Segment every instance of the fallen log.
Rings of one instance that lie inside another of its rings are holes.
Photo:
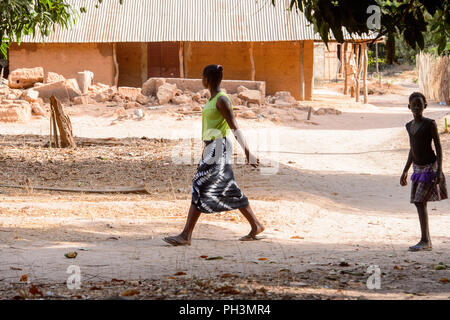
[[[0,185],[1,188],[11,188],[26,189],[43,190],[54,191],[69,192],[92,193],[98,193],[102,194],[113,193],[150,193],[145,185],[136,186],[132,187],[123,187],[108,189],[93,189],[71,188],[47,187],[38,186],[24,185]]]

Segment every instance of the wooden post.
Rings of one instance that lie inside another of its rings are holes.
[[[304,100],[304,88],[305,84],[304,75],[304,41],[300,41],[300,100]]]
[[[180,74],[180,78],[184,78],[185,77],[184,70],[184,42],[180,42],[179,51],[179,64]]]
[[[358,102],[359,102],[360,90],[360,82],[361,64],[362,52],[361,48],[361,44],[358,44],[357,55],[357,69],[355,79],[355,101]]]
[[[53,95],[50,98],[50,102],[51,110],[54,115],[55,121],[59,129],[60,143],[57,147],[65,148],[68,147],[77,147],[73,136],[71,122],[69,117],[65,115],[61,102]],[[55,137],[57,136],[56,129],[56,125],[54,125],[55,129]]]
[[[253,51],[254,46],[254,42],[250,42],[249,54],[250,58],[251,66],[251,80],[254,81],[255,81],[255,67]]]
[[[363,59],[363,84],[364,104],[367,104],[368,102],[368,96],[367,79],[368,59],[367,47],[367,43],[364,43],[363,46],[363,55],[364,53]]]
[[[349,60],[349,65],[351,68],[349,73],[350,73],[352,78],[349,81],[350,85],[351,83],[350,90],[350,95],[352,98],[355,97],[355,78],[356,74],[355,69],[356,61],[355,56],[356,44],[352,42],[351,49]],[[353,65],[351,64],[354,63]]]
[[[116,43],[113,43],[113,58],[115,69],[114,86],[115,84],[116,88],[118,87],[119,71],[119,67],[117,59],[117,52]]]
[[[59,148],[60,147],[58,133],[57,127],[56,118],[55,112],[53,108],[51,108],[51,116],[53,129],[54,139],[54,146],[55,148]]]
[[[343,56],[342,54],[343,59],[343,63],[344,81],[344,95],[347,95],[348,91],[348,85],[347,64],[347,52],[348,44],[349,43],[345,42],[343,48],[344,46],[343,52]]]

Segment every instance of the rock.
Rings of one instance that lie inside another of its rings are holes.
[[[249,103],[248,102],[247,107],[253,109],[257,109],[261,106],[260,105],[253,103]]]
[[[129,102],[125,104],[124,107],[126,109],[139,108],[142,106],[136,102]]]
[[[143,110],[140,108],[137,109],[136,110],[135,108],[134,113],[137,118],[143,118],[144,116]]]
[[[166,79],[164,78],[150,78],[143,84],[141,92],[144,95],[149,96],[156,95],[158,91],[159,87],[166,83]]]
[[[34,87],[39,87],[43,85],[45,85],[41,82],[38,82],[34,84]]]
[[[313,114],[316,115],[325,115],[326,113],[325,109],[323,108],[319,108],[319,109],[314,111]]]
[[[179,105],[184,104],[190,104],[194,101],[192,101],[191,97],[190,97],[186,95],[177,95],[173,97],[171,101],[175,104]]]
[[[238,94],[244,91],[249,90],[249,89],[244,86],[238,86],[237,91]]]
[[[51,83],[55,82],[62,81],[66,80],[64,76],[61,75],[53,72],[48,72],[45,78],[44,83]]]
[[[202,108],[199,106],[194,106],[192,109],[192,111],[202,111]]]
[[[249,103],[254,103],[260,105],[262,97],[261,96],[261,92],[258,90],[247,90],[249,89],[241,91],[238,95],[238,97],[243,100],[248,102]]]
[[[38,102],[33,102],[31,105],[31,110],[32,114],[40,116],[45,116],[46,114],[45,110],[42,108]]]
[[[5,88],[0,88],[0,94],[1,96],[8,95],[10,93],[10,89],[7,87],[3,87]]]
[[[26,100],[28,102],[32,103],[37,101],[39,97],[39,92],[33,89],[28,89],[30,90],[26,90],[23,95],[24,100]]]
[[[232,99],[232,103],[234,106],[241,105],[242,105],[242,100],[236,95],[238,94],[233,94],[231,95],[230,96],[231,101]]]
[[[17,96],[15,94],[11,93],[7,95],[7,99],[10,100],[16,100],[17,98]]]
[[[176,91],[177,93],[177,88],[175,84],[164,83],[164,84],[159,87],[156,94],[160,105],[162,105],[166,104],[173,98],[174,98]]]
[[[31,118],[31,107],[27,102],[27,105],[13,104],[7,105],[3,107],[0,107],[0,121],[5,122],[27,122],[32,119]]]
[[[326,115],[324,114],[339,115],[343,113],[339,110],[338,110],[331,108],[320,108],[312,113],[315,115]]]
[[[92,101],[90,97],[88,96],[78,96],[73,99],[73,103],[76,105],[83,105],[90,104]]]
[[[44,78],[44,71],[42,67],[38,67],[36,68],[22,68],[14,70],[9,74],[8,79],[8,84],[10,88],[15,88],[19,89],[32,87],[36,82],[43,82]]]
[[[45,84],[39,87],[34,87],[34,91],[35,90],[39,92],[39,97],[41,97],[45,102],[49,101],[51,96],[53,95],[58,99],[62,101],[66,101],[70,100],[69,89],[73,95],[75,91],[74,89],[70,87],[70,83],[68,84],[65,79],[65,81],[61,81]]]
[[[88,92],[89,86],[91,86],[94,75],[94,73],[90,71],[84,70],[86,71],[78,72],[77,75],[76,80],[82,94],[87,94]]]
[[[120,107],[118,108],[114,111],[114,115],[118,117],[128,116],[127,115],[127,113],[124,107]]]
[[[202,98],[200,93],[196,93],[192,96],[192,100],[196,102],[199,102]]]
[[[80,90],[77,82],[76,79],[72,78],[73,79],[68,79],[64,81],[64,83],[66,86],[70,99],[72,99],[77,96],[79,96],[81,95],[81,91]]]
[[[141,88],[127,87],[119,87],[117,92],[123,97],[127,99],[132,101],[136,101],[137,96],[140,94],[141,94]]]
[[[208,89],[204,89],[199,92],[202,98],[210,99],[211,96],[210,93]]]
[[[136,102],[141,103],[139,104],[145,105],[149,103],[150,101],[149,97],[146,96],[141,93],[139,93],[136,97]]]
[[[96,94],[97,93],[101,93],[106,91],[110,89],[111,89],[111,87],[105,84],[99,83],[94,84],[96,85],[92,85],[88,87],[88,91],[89,91]]]
[[[281,104],[286,103],[291,105],[295,105],[297,102],[295,98],[291,96],[290,92],[286,91],[280,91],[276,92],[273,98],[274,98],[274,102],[273,103],[277,104]]]
[[[123,101],[123,99],[120,94],[116,94],[114,95],[113,96],[112,101],[116,102],[117,103],[122,103]]]
[[[252,111],[246,111],[242,113],[241,112],[240,117],[241,117],[245,119],[256,119],[257,117],[257,115]]]
[[[108,96],[106,96],[106,95],[102,93],[99,93],[94,96],[94,100],[99,103],[100,103],[104,102],[108,100]]]

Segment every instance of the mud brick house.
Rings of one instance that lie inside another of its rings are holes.
[[[9,50],[10,71],[17,68],[42,66],[46,72],[56,72],[68,78],[74,77],[77,71],[89,70],[95,73],[94,81],[112,85],[140,87],[149,77],[201,78],[202,68],[208,64],[215,63],[224,65],[224,78],[231,80],[260,80],[266,82],[266,94],[272,94],[278,91],[290,91],[295,98],[308,100],[312,99],[314,70],[314,42],[321,42],[320,38],[301,13],[287,11],[289,0],[278,1],[274,8],[269,0],[125,0],[121,6],[118,0],[105,0],[95,9],[95,1],[69,0],[75,8],[85,7],[88,13],[82,13],[70,31],[58,28],[45,39],[27,37],[23,39],[21,45],[13,44]]]

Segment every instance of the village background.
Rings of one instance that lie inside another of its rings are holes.
[[[71,299],[117,297],[139,299],[229,299],[449,299],[449,270],[443,267],[450,263],[449,202],[429,203],[432,252],[408,253],[407,248],[418,241],[420,233],[416,210],[409,202],[409,187],[401,188],[398,181],[408,154],[409,141],[404,126],[412,117],[407,107],[409,93],[422,90],[430,101],[424,115],[438,122],[444,154],[444,174],[449,175],[450,142],[445,119],[448,114],[448,55],[437,59],[431,46],[417,57],[398,39],[394,63],[386,64],[386,41],[370,44],[370,37],[352,40],[347,34],[344,46],[331,41],[327,49],[304,19],[296,20],[288,13],[250,3],[243,14],[235,6],[220,9],[241,18],[241,28],[257,16],[269,24],[270,29],[232,29],[225,20],[223,29],[203,33],[203,39],[191,40],[195,31],[182,29],[182,20],[172,31],[162,28],[146,34],[140,19],[110,21],[121,10],[130,15],[141,7],[125,3],[121,8],[109,1],[98,9],[91,8],[72,31],[57,32],[42,45],[40,39],[26,38],[9,48],[9,62],[3,66],[0,90],[0,297],[10,299],[52,298]],[[241,243],[237,239],[248,232],[247,222],[237,211],[201,216],[191,247],[169,247],[160,238],[178,233],[183,227],[190,202],[191,181],[201,152],[201,108],[210,96],[200,85],[201,69],[210,62],[224,65],[224,88],[231,97],[239,125],[249,135],[250,146],[261,159],[263,168],[255,169],[242,163],[242,150],[235,144],[235,177],[266,228],[263,241]],[[55,138],[61,108],[67,117],[74,137],[65,141]],[[81,273],[81,287],[70,290],[66,283],[76,265]],[[380,289],[368,289],[367,282],[375,265],[380,271]],[[154,24],[165,28],[178,17],[175,11],[172,16],[163,15]],[[114,30],[125,23],[141,33]],[[212,18],[196,13],[199,27]],[[190,161],[175,164],[180,152]],[[51,94],[62,103],[50,105]],[[65,142],[75,148],[58,148]],[[151,7],[151,12],[165,9]]]

